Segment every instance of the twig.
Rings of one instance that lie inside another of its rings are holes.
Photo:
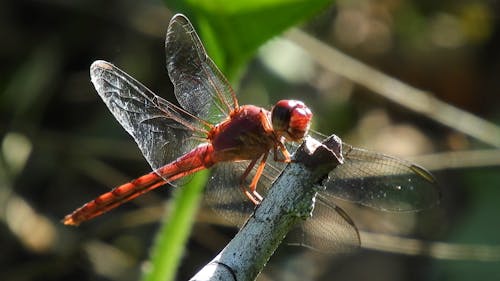
[[[406,255],[417,255],[446,260],[466,260],[473,261],[496,262],[500,261],[500,246],[496,245],[480,244],[448,243],[444,242],[426,241],[422,240],[376,233],[366,232],[361,232],[362,242],[363,248],[394,253],[402,253]]]
[[[213,260],[197,273],[191,280],[203,281],[210,280],[254,280],[261,271],[268,260],[293,225],[300,220],[310,217],[314,206],[314,199],[323,179],[325,179],[329,171],[342,162],[340,150],[340,140],[334,135],[322,145],[312,138],[307,139],[295,155],[296,162],[290,164],[275,182],[269,193],[237,235]]]
[[[461,169],[482,167],[495,166],[500,166],[500,149],[486,149],[482,150],[476,150],[454,151],[437,153],[426,155],[422,155],[407,157],[406,160],[419,164],[432,171],[450,169]]]

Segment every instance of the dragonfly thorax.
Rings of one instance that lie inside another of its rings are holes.
[[[213,146],[215,153],[215,160],[221,161],[240,160],[251,160],[259,157],[276,145],[276,139],[272,131],[268,132],[262,121],[267,119],[268,112],[263,108],[251,105],[243,105],[230,115],[230,118],[219,124],[209,132],[208,137]]]

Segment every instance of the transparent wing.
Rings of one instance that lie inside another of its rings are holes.
[[[339,253],[350,252],[359,246],[360,242],[358,232],[353,222],[341,208],[318,196],[312,217],[300,223],[288,234],[285,241],[287,244],[305,246],[322,252]],[[239,187],[241,175],[251,161],[242,161],[240,162],[220,163],[213,168],[213,174],[206,189],[205,204],[211,208],[233,225],[241,227],[254,210],[255,206],[244,196]],[[266,165],[266,170],[259,181],[258,192],[265,197],[269,188],[287,164],[270,160]],[[255,167],[247,180],[247,185],[255,172]]]
[[[212,175],[207,184],[204,200],[205,205],[211,208],[222,217],[223,217],[231,224],[237,226],[242,226],[254,210],[255,206],[243,193],[240,187],[241,177],[251,161],[240,161],[236,162],[229,162],[219,163],[212,168]],[[286,165],[285,163],[275,162],[268,159],[273,159],[273,153],[268,158],[265,169],[258,182],[257,187],[257,192],[264,197],[267,195],[269,189],[274,181],[279,175]],[[248,187],[255,174],[258,165],[257,163],[245,180],[245,185]]]
[[[286,243],[304,246],[324,252],[339,253],[347,253],[358,247],[360,243],[359,233],[354,223],[350,218],[334,201],[341,199],[346,200],[382,210],[395,211],[412,211],[430,207],[439,201],[439,193],[436,183],[431,174],[424,169],[414,164],[393,157],[356,148],[344,143],[343,148],[344,164],[338,166],[330,172],[329,177],[326,182],[326,190],[319,193],[312,218],[306,220],[293,229],[287,236]],[[244,161],[235,163],[222,163],[214,168],[214,174],[208,184],[206,197],[211,207],[234,225],[241,226],[246,220],[254,209],[253,205],[242,193],[239,187],[240,176],[251,161]],[[284,168],[286,164],[268,160],[266,168],[259,182],[258,190],[261,195],[265,196],[269,188]],[[296,150],[298,144],[291,144],[287,147],[291,153]],[[251,179],[256,169],[254,169],[247,180]]]
[[[343,143],[343,154],[345,163],[338,166],[329,173],[329,180],[325,183],[326,191],[322,194],[327,198],[339,198],[374,208],[387,211],[412,211],[425,209],[434,206],[439,202],[440,194],[435,180],[431,174],[423,168],[415,164],[383,154],[372,152]]]
[[[225,219],[232,225],[241,227],[253,211],[255,207],[253,203],[244,195],[239,186],[240,179],[245,169],[250,163],[250,161],[243,161],[239,162],[225,162],[219,163],[212,168],[212,175],[209,180],[205,189],[204,204],[214,210],[219,215]]]
[[[98,93],[114,116],[128,133],[133,137],[145,158],[154,170],[174,160],[185,152],[190,150],[206,137],[206,125],[176,106],[156,95],[140,83],[120,69],[105,61],[95,61],[90,68],[91,80]]]
[[[166,49],[166,59],[167,69],[171,80],[175,88],[175,94],[180,105],[190,113],[213,124],[217,124],[223,119],[227,117],[231,111],[237,107],[237,101],[233,90],[227,80],[213,62],[208,56],[195,30],[187,18],[183,15],[177,14],[171,20],[167,31],[165,47]]]
[[[328,202],[319,194],[313,211],[312,217],[304,221],[287,234],[285,242],[292,245],[299,245],[314,249],[321,252],[333,253],[337,254],[342,253],[350,253],[360,245],[360,238],[359,233],[354,223],[348,215],[339,207]]]

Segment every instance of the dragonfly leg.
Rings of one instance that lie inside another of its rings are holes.
[[[274,161],[288,163],[292,161],[291,156],[284,144],[280,142],[278,142],[278,146],[280,151],[283,156],[283,158],[279,158],[278,155],[278,151],[276,146],[274,149]]]
[[[270,134],[274,134],[274,131],[271,122],[266,114],[265,114],[262,109],[259,113],[259,117],[264,129],[266,133]]]
[[[276,145],[274,149],[274,160],[278,162],[284,162],[286,163],[291,162],[291,157],[286,147],[278,137],[276,137]],[[259,117],[266,133],[272,134],[275,135],[275,133],[271,123],[267,115],[262,111],[260,111]],[[283,159],[279,158],[278,157],[276,146],[278,146],[280,151],[284,158]]]
[[[258,158],[255,159],[251,161],[251,162],[246,169],[241,177],[240,184],[240,188],[247,198],[251,201],[256,205],[258,205],[259,204],[261,200],[260,200],[253,195],[248,189],[245,183],[245,180],[248,176],[251,171],[255,165],[258,159]]]
[[[246,169],[241,178],[240,184],[240,188],[247,198],[251,201],[256,205],[260,204],[263,198],[256,190],[257,185],[260,178],[263,172],[267,159],[269,153],[267,151],[263,156],[249,186],[246,187],[245,180],[248,176],[257,162],[258,158],[254,159],[249,165]]]
[[[259,198],[255,198],[255,195],[251,193],[246,189],[244,185],[242,185],[239,187],[243,190],[242,191],[249,200],[251,200],[254,205],[259,205],[262,200],[262,198],[259,194],[260,200]],[[257,194],[258,196],[258,193]]]
[[[262,174],[266,164],[267,159],[269,152],[266,152],[263,156],[260,162],[256,172],[249,187],[249,189],[253,196],[259,200],[260,201],[262,201],[263,198],[262,197],[256,190],[257,185],[260,178]]]

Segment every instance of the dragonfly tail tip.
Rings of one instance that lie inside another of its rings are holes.
[[[74,220],[69,214],[68,216],[67,216],[62,220],[60,221],[65,225],[77,226],[80,224]]]

